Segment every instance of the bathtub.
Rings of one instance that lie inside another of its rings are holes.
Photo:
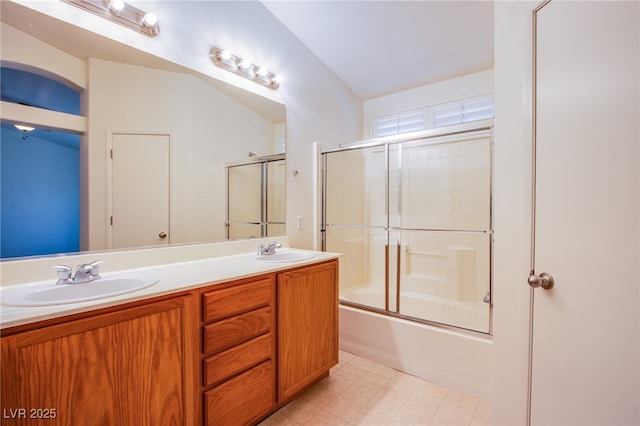
[[[403,291],[400,306],[400,312],[404,315],[428,320],[434,322],[485,333],[489,333],[489,309],[488,304],[481,301],[458,301],[422,293],[417,291]],[[384,290],[381,286],[366,285],[346,290],[340,294],[340,299],[344,301],[384,309]],[[395,299],[389,303],[395,304]]]
[[[442,385],[483,399],[491,399],[491,392],[493,372],[493,344],[491,336],[437,325],[431,325],[369,311],[341,304],[339,308],[340,320],[340,349],[353,353],[381,364]],[[364,304],[369,299],[381,300],[372,288],[359,288],[351,291],[351,301]],[[470,321],[477,321],[479,317],[477,306],[458,306],[455,312]],[[409,304],[436,304],[428,296],[415,295]]]

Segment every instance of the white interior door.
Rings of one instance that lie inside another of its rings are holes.
[[[531,397],[531,425],[639,424],[640,379],[639,324],[639,149],[640,131],[639,2],[572,2],[552,1],[537,12],[537,190],[534,269],[537,276],[546,271],[554,277],[555,285],[550,291],[539,288],[534,291]]]
[[[137,247],[168,244],[170,240],[169,231],[169,135],[129,134],[112,134],[112,207],[111,248]]]

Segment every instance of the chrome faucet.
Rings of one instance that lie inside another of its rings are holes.
[[[74,284],[90,282],[101,278],[99,273],[100,271],[100,266],[104,261],[97,261],[87,264],[77,265],[75,275],[72,276],[72,268],[65,265],[56,265],[50,267],[57,272],[58,279],[56,284]]]
[[[282,244],[274,241],[272,243],[271,241],[268,245],[258,244],[257,246],[258,252],[258,256],[267,255],[273,255],[276,253],[276,249],[282,247]]]

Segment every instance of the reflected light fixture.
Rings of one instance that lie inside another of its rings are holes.
[[[36,129],[34,127],[22,124],[14,124],[14,127],[21,131],[22,131],[23,135],[22,136],[22,140],[27,140],[28,138],[28,133]]]
[[[156,37],[159,33],[158,17],[155,14],[143,11],[135,7],[128,4],[122,0],[61,0],[95,14],[104,18],[150,37]]]
[[[280,86],[280,78],[263,66],[261,67],[244,58],[241,58],[232,54],[228,51],[221,49],[217,47],[213,47],[210,51],[209,56],[213,63],[217,66],[234,73],[242,76],[250,80],[275,90]]]
[[[24,132],[30,132],[34,130],[35,130],[35,128],[31,126],[24,125],[18,124],[13,125],[19,130],[23,131]]]

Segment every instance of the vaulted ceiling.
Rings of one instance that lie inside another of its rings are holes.
[[[434,1],[430,0],[414,1],[278,1],[262,0],[265,6],[361,99],[368,99],[435,82],[493,68],[493,1]]]
[[[364,1],[360,0],[261,0],[262,4],[360,99],[365,100],[431,83],[493,68],[493,0],[415,0],[411,1],[391,0]],[[68,44],[63,38],[74,40],[75,51],[69,53],[79,56],[100,54],[105,57],[141,57],[133,49],[123,47],[116,49],[104,39],[92,34],[84,34],[80,37],[75,33],[46,21],[40,24],[32,18],[21,19],[24,8],[13,6],[10,2],[2,1],[3,19],[10,18],[9,22],[27,33],[35,25],[52,45]],[[164,16],[184,12],[187,2],[160,0],[139,0],[150,10],[162,9]],[[201,16],[207,16],[208,2],[212,7],[211,14],[217,10],[213,5],[219,0],[200,0],[189,4],[199,4],[196,9]],[[200,19],[195,22],[203,27],[190,29],[195,33],[208,34],[207,19]],[[149,54],[146,61],[153,63],[153,58]]]

